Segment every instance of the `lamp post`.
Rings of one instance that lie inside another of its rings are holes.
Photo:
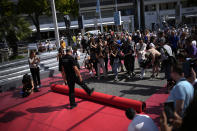
[[[54,0],[51,0],[51,5],[52,11],[53,21],[55,30],[55,34],[56,42],[58,48],[57,49],[61,48],[60,47],[59,33],[57,19],[56,13],[55,4]]]

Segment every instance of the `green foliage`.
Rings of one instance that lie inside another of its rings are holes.
[[[37,38],[40,39],[40,28],[39,17],[44,14],[49,15],[51,15],[51,1],[49,0],[19,0],[18,3],[18,5],[20,13],[24,14],[28,14],[32,20],[32,21],[35,26],[37,30]],[[56,8],[57,11],[63,14],[70,14],[74,16],[77,16],[78,14],[78,4],[76,0],[55,0]]]
[[[16,55],[12,56],[8,59],[11,60],[16,60],[25,58],[25,57],[20,55],[16,56],[14,56]]]
[[[48,10],[49,10],[50,6],[50,4],[48,0],[19,0],[18,3],[18,5],[20,13],[32,15],[34,14],[39,16],[41,15]]]
[[[6,40],[10,46],[11,47],[13,48],[14,53],[16,53],[16,45],[17,41],[23,40],[29,36],[30,36],[31,32],[31,30],[29,28],[29,23],[19,16],[16,11],[16,6],[15,4],[11,2],[6,0],[2,0],[0,3],[1,7],[0,8],[1,9],[0,14],[0,39],[2,40]]]
[[[74,16],[78,16],[78,12],[79,8],[77,7],[79,7],[77,1],[75,0],[57,0],[55,1],[56,7],[56,8],[59,12],[64,14],[64,15],[68,14],[66,15],[70,14]]]

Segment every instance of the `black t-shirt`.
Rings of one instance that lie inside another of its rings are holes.
[[[122,52],[126,55],[131,52],[132,52],[132,48],[131,45],[127,44],[125,44],[124,43]],[[131,53],[131,55],[132,55],[132,54]]]
[[[72,80],[76,78],[77,77],[75,71],[73,67],[76,66],[77,66],[77,64],[74,58],[74,57],[71,56],[71,55],[65,54],[67,55],[63,56],[62,61],[62,65],[63,65],[66,76],[67,81],[68,80]]]

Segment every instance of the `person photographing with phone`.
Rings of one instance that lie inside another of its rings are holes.
[[[168,101],[173,101],[174,103],[174,108],[177,113],[182,117],[183,117],[184,112],[186,108],[187,108],[189,104],[192,100],[194,95],[194,90],[192,84],[188,82],[184,76],[184,74],[183,69],[177,66],[175,66],[172,68],[171,75],[172,79],[176,81],[176,85],[174,86],[170,92],[169,96],[167,101],[170,102]]]
[[[30,52],[29,63],[30,71],[33,79],[34,85],[34,91],[37,92],[39,91],[38,88],[39,87],[41,86],[40,77],[40,71],[39,67],[40,59],[36,54],[34,51],[32,51]]]
[[[69,48],[66,49],[66,54],[67,55],[63,56],[62,61],[63,70],[65,74],[65,78],[67,81],[67,82],[69,89],[69,97],[70,105],[70,109],[72,109],[78,105],[75,102],[75,93],[74,89],[75,87],[75,83],[76,83],[82,87],[86,92],[89,96],[90,95],[93,93],[94,89],[95,88],[90,89],[84,82],[80,73],[79,69],[78,69],[76,61],[72,55],[72,50]]]

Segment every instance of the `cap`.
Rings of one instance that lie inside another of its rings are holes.
[[[66,49],[66,53],[70,52],[71,50],[72,52],[72,48],[71,47],[67,47]]]
[[[155,45],[152,43],[150,43],[149,47],[151,48],[155,48]]]

